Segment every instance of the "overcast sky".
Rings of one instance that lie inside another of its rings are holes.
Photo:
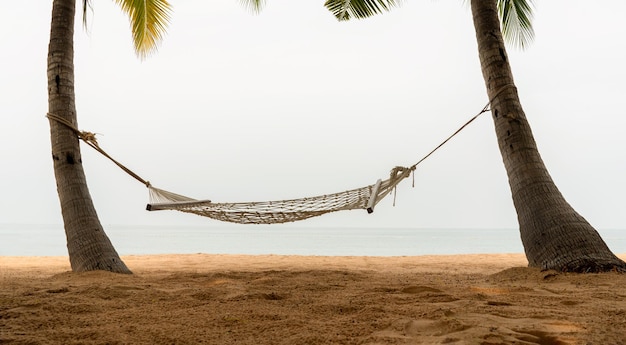
[[[479,64],[470,9],[461,1],[439,0],[408,1],[391,12],[370,19],[338,23],[323,6],[323,1],[270,0],[262,13],[254,16],[236,1],[172,1],[174,9],[169,30],[158,52],[143,62],[134,55],[127,19],[111,0],[94,0],[86,31],[78,17],[75,35],[76,102],[80,129],[98,133],[99,143],[107,152],[157,187],[193,197],[217,201],[260,201],[327,194],[372,184],[396,165],[411,166],[480,110],[488,102]],[[570,203],[597,228],[626,228],[626,162],[625,158],[626,98],[626,28],[623,24],[626,2],[613,0],[594,6],[585,0],[536,1],[535,22],[536,40],[525,52],[508,47],[519,95],[550,173]],[[47,112],[46,61],[52,1],[9,1],[0,5],[0,115],[0,159],[2,163],[0,223],[62,223],[52,168]],[[472,228],[517,227],[517,221],[490,114],[485,114],[417,168],[414,189],[408,180],[399,185],[395,208],[390,197],[381,202],[372,216],[360,211],[342,212],[304,221],[298,225],[323,226],[454,227]],[[222,226],[215,220],[169,211],[147,212],[148,190],[86,145],[81,146],[90,191],[103,224],[154,224]]]

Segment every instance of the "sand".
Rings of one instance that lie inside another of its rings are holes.
[[[70,273],[66,257],[0,257],[0,344],[451,344],[626,344],[626,275],[613,273],[577,275],[527,268],[524,256],[519,254],[394,257],[357,257],[212,255],[155,255],[122,257],[135,274],[123,275],[104,272]]]

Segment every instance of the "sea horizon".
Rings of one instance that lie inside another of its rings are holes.
[[[323,227],[303,226],[283,224],[277,226],[260,226],[256,225],[238,226],[210,225],[204,226],[156,225],[105,225],[105,230],[120,255],[181,254],[193,254],[197,253],[212,254],[288,255],[353,256],[405,256],[471,254],[524,253],[518,229],[509,228],[437,228]],[[64,230],[61,224],[0,224],[0,256],[62,256],[67,254]],[[597,229],[613,253],[626,253],[626,229]]]

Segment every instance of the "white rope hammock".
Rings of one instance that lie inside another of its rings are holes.
[[[332,212],[344,210],[364,209],[372,213],[376,204],[394,189],[399,182],[410,175],[414,168],[397,167],[392,170],[389,178],[383,181],[378,180],[376,184],[333,194],[298,199],[258,202],[214,203],[209,200],[198,200],[149,186],[150,196],[150,202],[147,206],[147,210],[151,211],[160,210],[175,210],[204,216],[222,221],[245,224],[271,224],[291,222],[302,220]]]
[[[146,209],[150,211],[161,210],[173,210],[195,214],[212,218],[221,221],[248,224],[270,224],[290,222],[302,220],[332,212],[344,210],[364,209],[372,213],[376,204],[396,188],[397,184],[409,176],[415,170],[417,166],[483,113],[489,111],[490,100],[484,108],[434,149],[416,163],[409,167],[396,167],[392,170],[389,178],[385,180],[378,180],[376,184],[333,194],[297,199],[274,201],[226,203],[214,203],[209,200],[198,200],[156,188],[107,154],[98,144],[93,133],[78,130],[76,126],[65,118],[51,113],[46,114],[48,118],[65,125],[74,131],[80,139],[112,161],[131,176],[149,187],[150,201]],[[505,89],[514,86],[506,84],[492,98],[492,100]]]

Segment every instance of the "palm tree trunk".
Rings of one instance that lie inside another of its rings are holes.
[[[68,251],[72,270],[77,272],[95,270],[104,270],[121,273],[131,273],[115,250],[99,221],[86,183],[77,135],[72,129],[54,120],[50,120],[51,145],[54,170],[67,240]],[[75,103],[73,52],[73,43],[75,8],[75,0],[54,0],[53,5],[48,60],[48,90],[49,112],[64,119],[73,124],[77,125]]]
[[[559,191],[548,172],[539,153],[530,127],[520,103],[507,56],[500,28],[499,19],[495,0],[472,0],[471,5],[482,71],[491,105],[491,111],[495,126],[498,143],[508,177],[514,204],[517,212],[521,237],[529,266],[564,271],[589,272],[605,271],[613,269],[626,270],[626,264],[611,252],[596,230],[580,215],[572,208]]]

